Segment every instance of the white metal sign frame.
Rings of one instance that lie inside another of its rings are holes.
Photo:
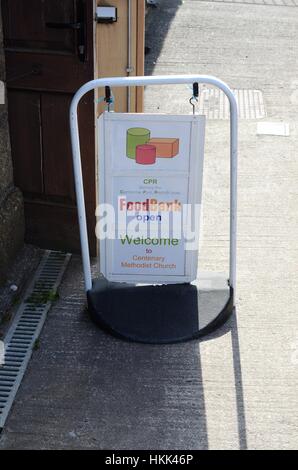
[[[92,281],[85,207],[81,159],[78,119],[78,105],[82,97],[91,90],[108,86],[112,88],[115,87],[123,87],[157,85],[182,84],[191,84],[195,83],[212,85],[222,90],[228,98],[230,106],[230,242],[229,283],[234,293],[233,297],[235,300],[236,280],[236,249],[237,227],[237,164],[238,142],[238,120],[237,103],[234,95],[231,89],[221,80],[211,76],[205,75],[167,75],[163,76],[125,77],[96,79],[88,82],[79,89],[73,97],[70,109],[70,121],[72,152],[76,195],[79,225],[82,257],[86,293],[92,288]]]

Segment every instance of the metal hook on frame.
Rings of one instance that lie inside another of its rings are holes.
[[[105,110],[107,110],[109,112],[114,110],[114,104],[115,100],[112,92],[110,87],[109,86],[105,86],[105,96],[101,96],[97,99],[95,99],[95,103],[97,104],[102,103],[106,103]]]
[[[107,104],[108,111],[109,113],[111,109],[110,109],[113,104],[114,101],[113,96],[111,90],[112,89],[108,86],[105,86],[105,96],[104,100]]]
[[[193,94],[189,101],[189,102],[193,108],[193,115],[195,115],[195,111],[196,103],[198,102],[199,92],[199,86],[198,82],[194,82],[193,85]]]

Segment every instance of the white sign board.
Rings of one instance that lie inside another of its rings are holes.
[[[99,139],[98,143],[99,153],[98,167],[100,183],[99,204],[97,210],[97,235],[100,240],[100,271],[110,281],[161,284],[190,282],[196,278],[197,272],[199,222],[202,187],[205,117],[196,115],[184,116],[110,113],[106,112],[98,120]]]

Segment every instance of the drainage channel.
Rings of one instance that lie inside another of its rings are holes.
[[[31,356],[34,345],[40,334],[48,312],[57,295],[57,290],[71,255],[54,251],[46,251],[30,285],[26,291],[24,298],[25,300],[20,304],[13,322],[6,335],[4,341],[4,363],[0,368],[0,430],[3,428]]]

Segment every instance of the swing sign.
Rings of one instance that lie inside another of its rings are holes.
[[[167,284],[190,282],[197,278],[198,252],[204,145],[205,117],[196,115],[186,116],[112,113],[104,112],[98,120],[98,142],[99,156],[98,163],[99,179],[99,202],[96,213],[97,217],[96,233],[100,243],[100,271],[109,281],[133,283]]]

